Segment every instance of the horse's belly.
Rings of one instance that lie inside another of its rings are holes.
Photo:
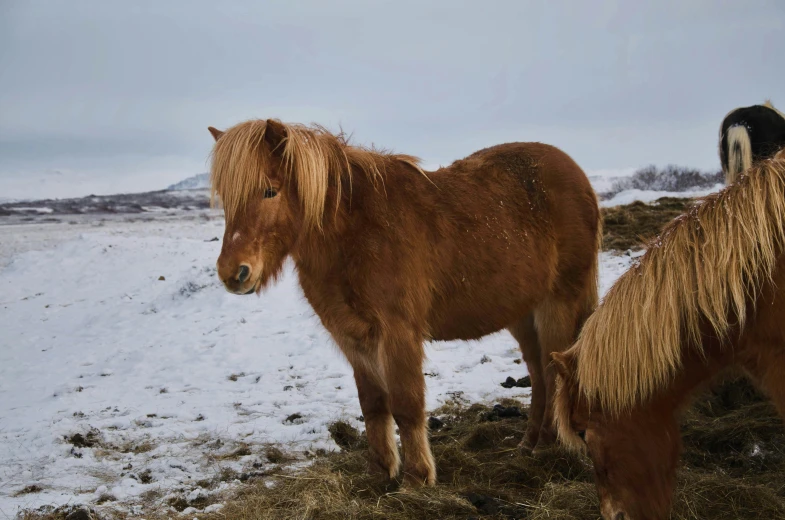
[[[430,328],[432,339],[445,341],[454,340],[473,340],[498,332],[516,323],[529,314],[536,304],[536,300],[530,298],[522,297],[525,293],[521,292],[517,298],[490,298],[486,299],[470,298],[456,298],[435,308],[431,315]]]

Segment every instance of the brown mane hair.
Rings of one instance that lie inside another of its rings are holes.
[[[647,400],[670,382],[681,365],[684,349],[701,349],[701,321],[706,322],[721,342],[726,343],[732,328],[742,330],[749,317],[748,301],[754,302],[765,282],[770,281],[777,258],[785,244],[785,151],[775,158],[764,161],[749,170],[735,183],[721,191],[703,198],[685,214],[675,219],[651,243],[641,260],[618,279],[595,312],[586,322],[574,347],[576,385],[588,402],[597,402],[605,412],[618,415]],[[573,438],[565,421],[570,411],[556,409],[564,439]]]
[[[336,186],[339,200],[341,195],[341,178],[346,177],[350,183],[353,170],[363,171],[374,182],[384,179],[385,165],[390,159],[406,163],[422,173],[419,159],[410,155],[396,154],[349,144],[343,133],[336,135],[318,125],[285,124],[276,120],[286,131],[281,143],[283,168],[286,176],[285,182],[294,181],[304,213],[305,226],[321,229],[328,187],[332,184]],[[232,220],[245,205],[249,194],[269,186],[270,181],[265,173],[271,170],[272,150],[268,150],[265,136],[269,126],[266,120],[248,120],[234,126],[222,134],[212,152],[211,187],[211,203],[219,193],[227,220]]]

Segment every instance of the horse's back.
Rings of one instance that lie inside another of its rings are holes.
[[[520,173],[523,183],[527,184],[526,175],[539,177],[547,197],[547,215],[551,222],[554,235],[557,260],[556,277],[554,290],[569,298],[577,295],[585,290],[585,278],[573,274],[591,271],[596,264],[599,246],[600,216],[597,197],[586,174],[574,160],[565,152],[554,146],[542,143],[519,143],[517,148],[524,154],[535,159],[533,166],[529,171]]]
[[[440,272],[431,322],[434,337],[441,339],[468,339],[481,336],[509,326],[555,292],[567,299],[579,299],[587,290],[588,279],[596,265],[598,246],[599,211],[596,197],[584,172],[566,153],[550,145],[539,143],[506,143],[481,150],[439,172],[433,179],[450,204],[441,212],[451,231],[442,235],[437,251],[444,247],[445,254],[430,264]]]
[[[451,168],[459,165],[458,169],[478,177],[492,177],[495,182],[517,192],[530,203],[531,207],[549,218],[555,213],[573,210],[582,214],[587,207],[596,206],[596,197],[587,176],[574,160],[566,153],[553,145],[537,142],[514,142],[497,145],[483,149],[454,164]],[[596,220],[596,215],[590,215],[591,219]],[[558,196],[559,201],[554,200]]]

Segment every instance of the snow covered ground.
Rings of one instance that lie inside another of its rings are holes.
[[[650,190],[630,189],[624,190],[607,199],[600,201],[600,207],[609,207],[629,204],[636,201],[651,203],[662,197],[681,197],[688,198],[701,197],[720,190],[725,186],[717,183],[714,187],[705,189],[694,189],[686,191],[666,191]]]
[[[360,410],[351,371],[304,300],[292,272],[260,297],[229,295],[217,281],[214,265],[220,250],[223,222],[220,212],[208,209],[205,189],[30,202],[0,205],[0,499],[0,518],[13,518],[19,510],[47,505],[102,503],[138,512],[141,504],[162,504],[177,496],[201,508],[238,476],[267,469],[276,461],[265,454],[270,445],[283,445],[305,461],[304,453],[335,448],[326,427],[339,418],[361,429]],[[427,344],[428,407],[433,410],[448,400],[492,401],[502,397],[528,398],[529,389],[500,387],[507,377],[521,378],[526,372],[514,340],[505,332],[478,341]],[[639,200],[649,202],[663,196],[696,197],[722,188],[720,184],[711,189],[680,192],[625,190],[600,203],[605,207]],[[602,253],[600,290],[604,293],[637,255]],[[589,176],[597,192],[605,193],[634,170],[595,172]]]
[[[0,340],[0,518],[11,518],[22,508],[109,500],[105,505],[124,503],[128,508],[144,497],[165,501],[171,492],[194,497],[204,493],[197,483],[228,469],[241,472],[270,466],[263,452],[268,444],[280,443],[300,452],[335,448],[326,428],[329,423],[341,418],[361,428],[360,411],[351,372],[303,298],[292,272],[261,297],[229,295],[219,284],[214,269],[224,222],[216,212],[201,212],[199,218],[91,222],[0,225],[0,313],[3,331]],[[431,410],[447,400],[488,401],[507,396],[526,397],[529,389],[500,387],[505,378],[525,376],[525,366],[514,362],[520,355],[513,339],[505,332],[477,341],[428,344],[428,405]],[[631,256],[602,254],[602,292],[629,266]]]

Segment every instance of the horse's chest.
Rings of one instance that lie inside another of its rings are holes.
[[[370,333],[372,321],[369,314],[369,309],[360,307],[356,300],[347,294],[347,289],[341,284],[324,281],[319,282],[307,279],[301,279],[301,287],[306,298],[328,332],[335,336],[350,337],[357,340],[365,339]]]

